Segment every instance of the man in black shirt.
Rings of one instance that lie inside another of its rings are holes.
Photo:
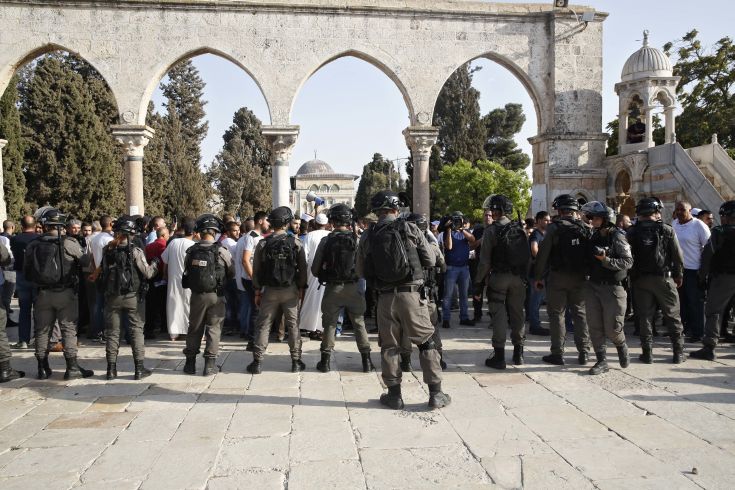
[[[23,274],[23,270],[25,251],[28,244],[40,236],[35,232],[36,224],[34,217],[27,214],[21,220],[21,226],[22,232],[12,237],[10,241],[10,247],[15,260],[14,263],[14,269],[16,273],[16,288],[19,304],[19,342],[13,346],[16,348],[27,348],[31,338],[31,318],[32,310],[37,294],[37,289],[33,284],[26,280]]]

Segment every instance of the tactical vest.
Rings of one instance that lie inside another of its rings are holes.
[[[710,271],[715,274],[721,273],[730,274],[735,274],[735,226],[731,225],[723,225],[714,228],[712,231],[712,243],[715,244],[715,248],[710,267]]]
[[[369,243],[365,263],[365,276],[372,287],[381,288],[392,287],[405,284],[423,282],[424,274],[416,246],[407,236],[408,223],[404,220],[398,219],[393,221],[378,223],[372,226],[368,232]],[[398,272],[405,270],[405,274]]]
[[[34,245],[30,254],[26,254],[26,260],[30,261],[29,266],[30,275],[28,279],[36,285],[45,288],[76,287],[78,278],[76,261],[64,251],[64,241],[70,238],[47,235],[42,235]]]
[[[670,271],[669,242],[673,235],[673,230],[662,222],[654,221],[641,221],[634,225],[629,233],[629,239],[634,260],[633,269],[637,275],[663,275]]]
[[[580,220],[568,218],[562,218],[554,222],[555,229],[554,242],[549,258],[549,265],[551,270],[574,274],[583,275],[585,269],[579,265],[585,263],[588,245],[591,234],[591,230]]]
[[[595,247],[605,248],[607,257],[615,258],[613,251],[613,245],[615,240],[615,236],[619,236],[619,239],[626,239],[622,236],[622,232],[616,228],[609,228],[609,233],[605,236],[601,235],[600,230],[595,231],[588,243],[588,268],[591,281],[599,283],[618,283],[624,280],[628,274],[626,270],[617,271],[606,268],[602,265],[602,262],[595,258],[594,253]]]

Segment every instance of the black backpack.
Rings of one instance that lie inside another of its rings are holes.
[[[142,282],[141,275],[134,262],[133,253],[131,246],[123,247],[106,247],[102,262],[102,290],[106,296],[120,296],[135,292],[139,292]]]
[[[514,274],[525,276],[528,272],[531,257],[528,237],[521,222],[512,221],[505,225],[496,227],[496,244],[492,251],[492,269],[497,272],[510,272]]]
[[[352,232],[332,232],[326,239],[323,252],[323,259],[321,268],[317,277],[321,284],[356,281],[358,279],[355,269],[355,259],[357,247],[356,238]]]
[[[268,237],[262,250],[264,258],[260,272],[259,281],[262,285],[276,287],[287,287],[292,285],[295,281],[297,269],[297,250],[294,236],[283,234],[273,235]]]
[[[75,285],[76,271],[76,261],[63,252],[63,237],[42,236],[35,243],[25,260],[29,261],[30,281],[39,287],[71,287]]]
[[[667,263],[666,242],[664,238],[664,225],[660,222],[640,222],[634,226],[632,234],[631,247],[634,260],[634,269],[637,274],[654,274],[658,275],[663,274],[669,271],[669,264]]]
[[[185,260],[185,268],[182,280],[182,284],[184,288],[191,289],[192,292],[202,294],[215,292],[219,294],[222,290],[224,284],[225,274],[225,268],[223,264],[220,260],[219,253],[220,243],[214,243],[210,245],[205,245],[200,243],[196,243],[187,250]]]
[[[401,218],[390,222],[377,224],[370,230],[369,245],[366,256],[365,267],[366,279],[372,281],[377,280],[380,286],[391,286],[403,284],[418,279],[423,279],[423,272],[416,248],[409,242],[406,232],[407,223]]]
[[[587,244],[592,234],[592,230],[579,221],[563,220],[556,223],[556,235],[557,243],[552,252],[550,263],[552,269],[564,272],[575,272],[584,273],[584,268],[582,265],[587,261]]]
[[[735,226],[731,225],[722,225],[712,229],[712,241],[716,246],[710,267],[710,271],[714,273],[720,273],[735,274]]]

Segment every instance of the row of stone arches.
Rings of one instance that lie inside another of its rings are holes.
[[[311,185],[309,189],[310,191],[319,192],[336,192],[340,191],[340,187],[336,184],[332,184],[331,186],[326,184],[322,184],[321,186],[315,184]]]

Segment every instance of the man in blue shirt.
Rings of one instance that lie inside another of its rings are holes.
[[[468,222],[460,211],[455,211],[446,224],[442,238],[447,268],[444,279],[444,294],[442,308],[443,328],[450,328],[451,311],[450,306],[455,284],[458,288],[460,308],[460,325],[473,326],[475,322],[469,318],[468,307],[468,291],[470,279],[469,266],[469,259],[470,247],[475,243],[475,237],[467,228]]]

